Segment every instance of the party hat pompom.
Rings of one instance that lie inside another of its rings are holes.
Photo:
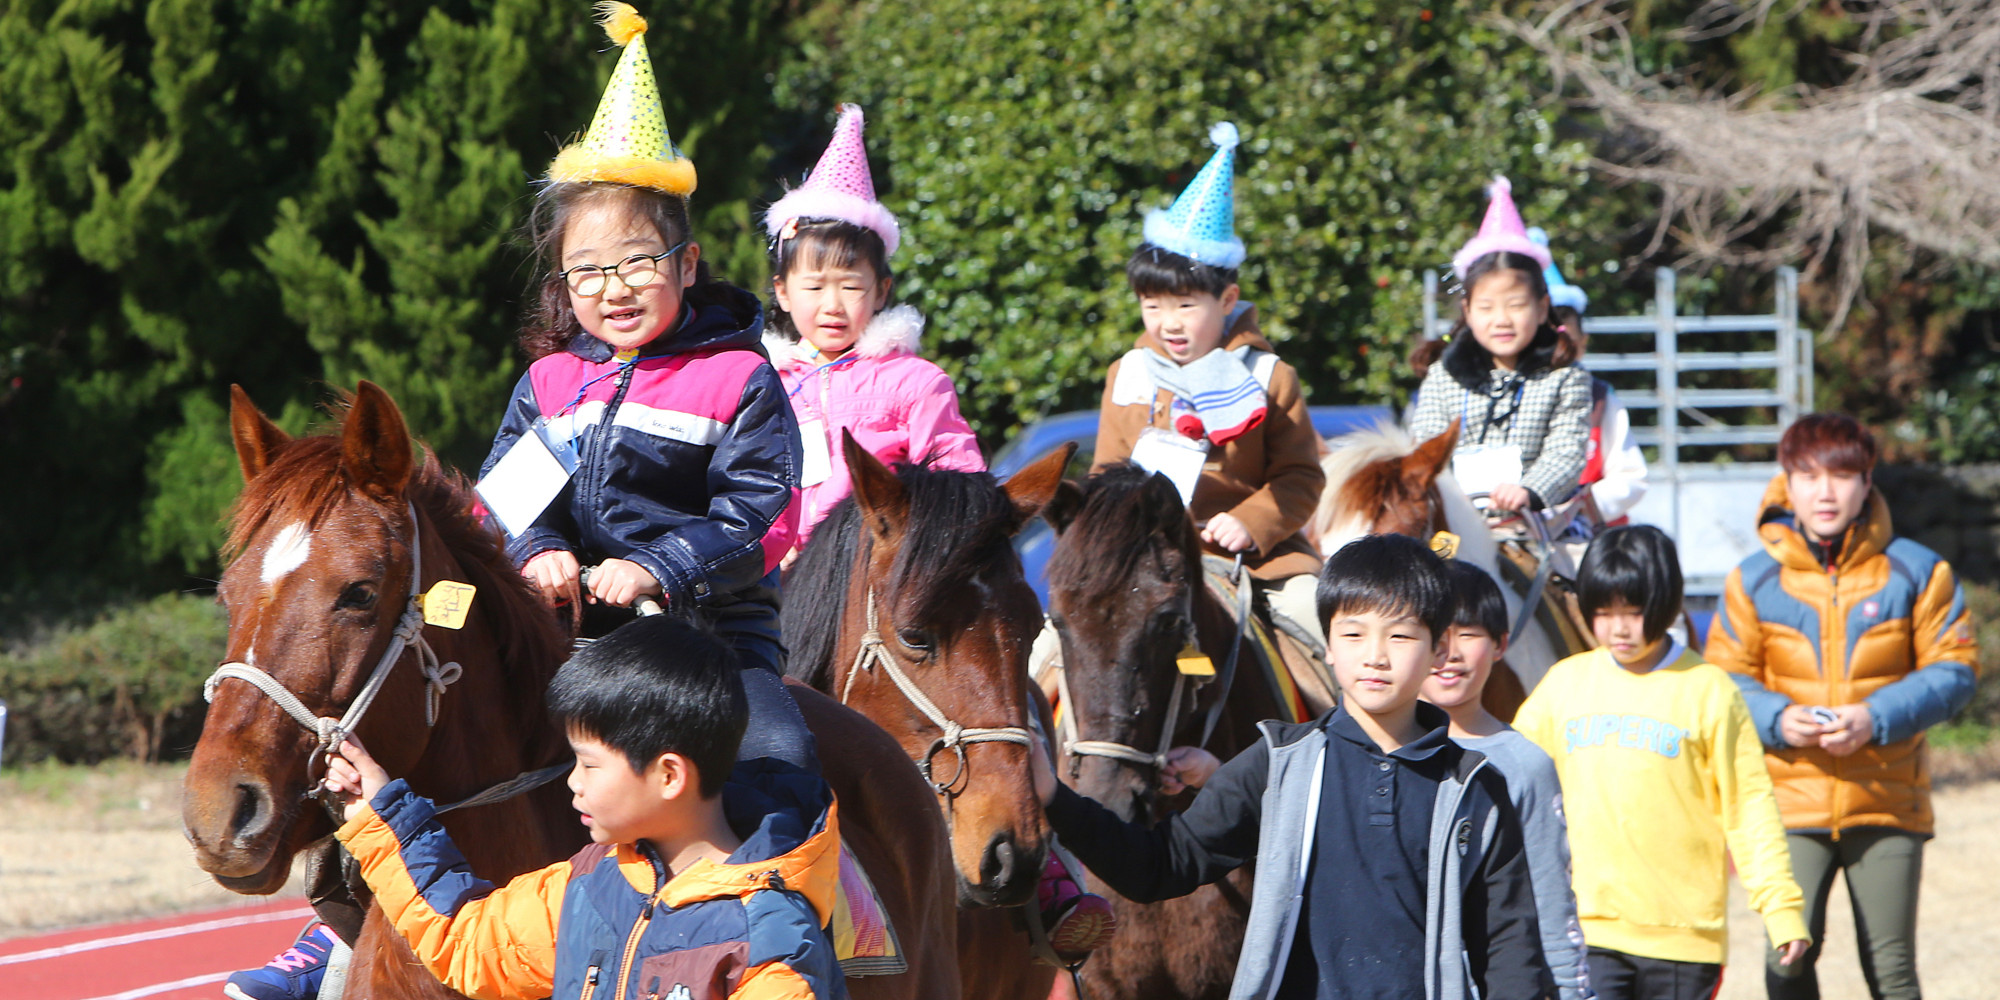
[[[1551,262],[1544,267],[1543,275],[1552,306],[1571,308],[1581,315],[1587,311],[1588,295],[1582,288],[1566,282],[1558,267],[1554,264],[1551,253]],[[1549,246],[1549,236],[1542,227],[1528,227],[1526,234],[1530,241],[1547,250]]]
[[[1209,136],[1218,149],[1168,210],[1149,210],[1142,231],[1146,242],[1203,264],[1225,268],[1239,267],[1247,255],[1244,245],[1234,232],[1233,177],[1235,150],[1241,141],[1234,123],[1220,122],[1211,128]]]
[[[631,5],[609,1],[596,6],[607,35],[623,49],[589,129],[581,139],[563,149],[550,167],[549,178],[557,182],[609,182],[644,187],[684,197],[696,188],[696,173],[693,165],[672,142],[665,120],[661,100],[644,40],[647,23]]]
[[[1547,249],[1536,244],[1527,237],[1524,225],[1511,195],[1511,182],[1503,175],[1496,175],[1489,189],[1490,201],[1479,232],[1453,256],[1453,268],[1462,282],[1473,263],[1485,255],[1497,252],[1512,252],[1530,257],[1545,268],[1553,261]]]
[[[594,5],[600,22],[613,45],[624,46],[647,30],[648,23],[633,6],[614,0],[605,0]]]
[[[843,103],[831,141],[804,183],[779,199],[766,212],[765,223],[771,239],[788,238],[791,225],[801,219],[835,219],[875,231],[883,241],[886,253],[893,255],[899,246],[899,225],[894,215],[877,200],[863,140],[864,116],[860,106]]]

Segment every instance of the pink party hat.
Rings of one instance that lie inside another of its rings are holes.
[[[1512,252],[1532,258],[1544,269],[1553,262],[1548,249],[1530,240],[1512,197],[1510,181],[1503,175],[1496,175],[1489,189],[1490,201],[1479,232],[1453,256],[1453,268],[1461,282],[1473,263],[1485,255],[1497,252]]]
[[[789,235],[794,222],[811,219],[833,219],[847,222],[875,231],[882,239],[887,253],[894,254],[899,244],[899,225],[894,215],[877,200],[863,142],[864,116],[860,107],[851,103],[840,106],[839,117],[830,143],[805,182],[776,201],[764,216],[768,234],[775,240]]]

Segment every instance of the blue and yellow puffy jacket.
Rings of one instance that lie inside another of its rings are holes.
[[[1872,491],[1865,514],[1851,526],[1832,566],[1822,565],[1797,527],[1782,473],[1766,491],[1758,530],[1765,550],[1746,559],[1727,578],[1724,602],[1708,635],[1706,658],[1734,675],[1766,750],[1779,809],[1787,828],[1796,832],[1831,832],[1874,825],[1930,834],[1934,826],[1924,730],[1948,719],[1969,703],[1976,685],[1978,650],[1964,592],[1948,562],[1917,542],[1894,536],[1887,503],[1879,491]],[[1778,728],[1787,705],[1832,706],[1867,703],[1874,728],[1872,741],[1847,757],[1834,757],[1817,747],[1786,746]]]
[[[447,986],[477,1000],[723,1000],[798,1000],[847,996],[844,979],[824,927],[834,908],[840,864],[835,806],[824,782],[780,765],[740,764],[723,791],[726,815],[745,840],[724,865],[702,860],[670,878],[650,844],[591,845],[572,858],[497,886],[476,877],[435,817],[433,805],[398,779],[382,789],[364,811],[338,831],[387,916],[431,972]]]

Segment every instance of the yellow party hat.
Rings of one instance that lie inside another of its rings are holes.
[[[595,5],[610,41],[624,47],[587,134],[561,151],[550,167],[549,178],[557,182],[610,182],[645,187],[684,197],[696,188],[696,169],[673,143],[667,129],[661,100],[644,40],[647,23],[632,6],[619,2],[605,2]]]

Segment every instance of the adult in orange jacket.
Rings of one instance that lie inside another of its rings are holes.
[[[1707,659],[1733,673],[1764,743],[1814,944],[1804,963],[1766,967],[1767,990],[1773,999],[1818,997],[1815,967],[1833,875],[1844,871],[1855,912],[1864,973],[1877,1000],[1919,996],[1914,934],[1923,842],[1934,833],[1924,731],[1958,713],[1974,694],[1978,652],[1963,590],[1948,563],[1921,544],[1894,536],[1887,502],[1871,483],[1877,447],[1867,431],[1846,415],[1814,413],[1788,428],[1778,450],[1783,472],[1766,491],[1759,529],[1765,550],[1746,559],[1728,578],[1723,608],[1708,636]]]

